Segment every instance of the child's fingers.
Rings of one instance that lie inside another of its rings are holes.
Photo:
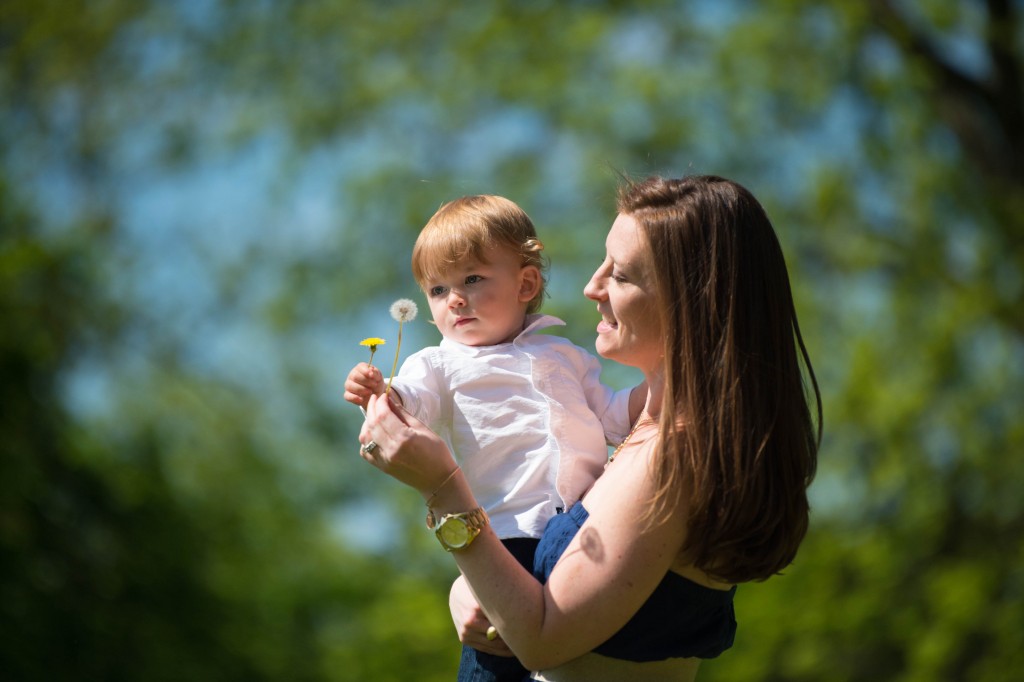
[[[344,399],[348,402],[364,408],[371,392],[361,392],[346,390],[344,393]]]
[[[358,386],[362,386],[372,390],[382,382],[382,377],[378,368],[368,365],[364,362],[352,369],[346,380],[346,388]]]
[[[358,366],[351,371],[344,383],[344,396],[346,401],[361,406],[365,406],[368,398],[376,393],[381,383],[378,370],[363,363],[362,367]]]
[[[346,380],[344,387],[346,395],[351,394],[359,396],[367,397],[370,392],[370,387],[365,385],[364,383],[357,379],[350,378]]]

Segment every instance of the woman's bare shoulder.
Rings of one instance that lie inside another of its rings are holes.
[[[655,433],[640,436],[626,445],[617,453],[615,459],[588,494],[584,504],[590,513],[601,516],[611,513],[634,519],[639,526],[644,526],[652,505],[656,487],[651,467],[651,458],[659,441]],[[675,539],[679,544],[675,549],[670,570],[696,583],[712,589],[729,590],[732,584],[716,580],[686,559],[681,551],[682,543],[685,539],[686,511],[684,506],[686,497],[683,493],[678,507],[659,510],[659,516],[650,520],[653,524],[666,526],[671,530],[660,537]]]

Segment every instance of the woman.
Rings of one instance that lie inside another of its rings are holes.
[[[734,631],[732,600],[737,583],[767,579],[791,563],[809,523],[806,489],[814,476],[822,410],[816,382],[798,327],[783,256],[767,215],[748,190],[723,178],[704,176],[673,180],[650,178],[620,191],[617,216],[606,239],[606,257],[584,290],[601,314],[596,345],[599,355],[642,370],[648,386],[645,408],[634,429],[581,502],[549,523],[538,549],[534,577],[522,569],[496,539],[445,445],[422,425],[382,400],[371,400],[360,440],[362,457],[424,495],[432,517],[441,521],[439,539],[452,553],[477,602],[505,643],[542,680],[693,679],[700,659],[716,656],[731,645]],[[813,387],[819,427],[814,427],[800,370],[801,359]]]

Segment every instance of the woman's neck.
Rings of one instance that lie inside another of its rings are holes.
[[[648,393],[643,412],[654,421],[657,421],[660,416],[662,406],[664,382],[663,381],[663,369],[658,367],[658,370],[646,372],[644,374],[648,389]]]

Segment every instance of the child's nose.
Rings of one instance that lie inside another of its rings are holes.
[[[465,304],[465,298],[458,290],[451,289],[448,298],[448,306],[454,308],[463,307]]]

